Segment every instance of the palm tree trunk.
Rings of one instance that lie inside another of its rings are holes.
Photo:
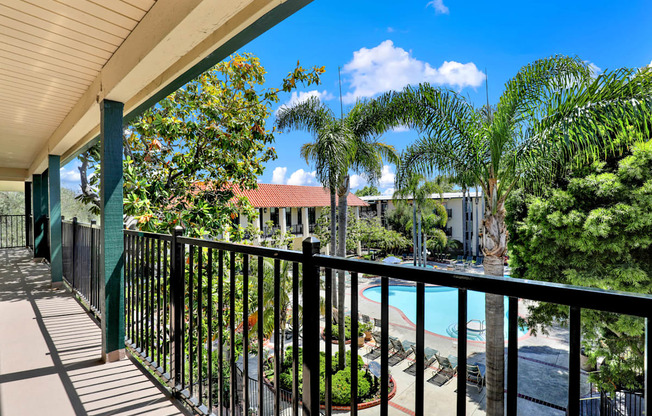
[[[486,304],[485,308],[487,333],[486,342],[486,354],[487,416],[502,416],[504,412],[504,390],[505,386],[504,373],[504,349],[505,345],[504,328],[504,297],[499,295],[486,294]],[[483,224],[483,230],[482,245],[485,256],[484,263],[484,271],[486,275],[499,276],[504,276],[503,256],[506,250],[505,206],[499,202],[497,207],[493,213],[491,207],[493,201],[489,201],[486,208]]]
[[[346,257],[346,242],[347,220],[347,201],[349,190],[349,177],[347,176],[344,181],[343,185],[338,190],[338,250],[337,255],[340,257]],[[345,367],[345,276],[345,271],[339,269],[338,274],[339,287],[338,287],[339,305],[338,303],[339,331],[338,341],[339,359],[338,365],[341,370]],[[355,336],[352,334],[351,345],[353,349]],[[358,319],[352,316],[351,319]]]
[[[417,240],[417,234],[416,229],[417,223],[416,225],[417,220],[416,213],[416,203],[417,202],[413,201],[413,225],[412,229],[413,239],[413,265],[417,267],[417,247],[418,249]]]

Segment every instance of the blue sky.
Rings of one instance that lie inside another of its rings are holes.
[[[325,65],[326,69],[321,85],[282,96],[282,103],[290,103],[310,95],[318,95],[339,115],[337,67],[342,66],[342,91],[345,101],[345,110],[358,98],[372,97],[385,91],[425,81],[457,90],[479,106],[486,102],[485,76],[488,76],[489,101],[495,104],[502,91],[504,83],[523,66],[534,60],[556,54],[576,55],[603,71],[623,67],[642,67],[652,62],[652,2],[648,0],[608,1],[508,1],[496,2],[461,0],[410,0],[401,2],[380,0],[316,0],[244,47],[238,52],[250,52],[258,56],[266,69],[268,86],[278,86],[282,78],[300,61],[304,67]],[[269,163],[260,181],[266,183],[316,184],[312,168],[299,157],[299,147],[312,139],[307,133],[277,133],[275,145],[279,158]],[[401,151],[418,137],[414,131],[396,131],[384,134],[383,139]],[[78,174],[73,162],[61,170],[63,186],[78,188]],[[394,167],[386,166],[380,185],[381,191],[391,192]],[[355,177],[352,185],[364,185],[363,179]]]

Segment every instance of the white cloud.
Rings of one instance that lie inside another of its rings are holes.
[[[602,69],[595,64],[591,62],[586,62],[589,68],[592,77],[597,77],[601,72],[602,74]]]
[[[355,174],[354,174],[350,176],[350,188],[353,189],[364,186],[367,184],[367,180],[364,176]]]
[[[382,193],[383,195],[388,196],[392,196],[394,192],[395,189],[392,187],[385,189]]]
[[[287,182],[288,185],[316,185],[317,183],[315,178],[316,176],[316,171],[309,172],[302,170],[304,169],[299,169],[291,174]]]
[[[285,176],[287,171],[287,167],[276,167],[273,172],[272,175],[272,184],[284,184],[285,182]]]
[[[409,131],[411,129],[407,126],[402,125],[392,128],[392,132],[398,133],[405,132]]]
[[[381,177],[379,180],[379,185],[383,188],[387,187],[392,186],[394,185],[395,175],[393,171],[392,170],[391,166],[387,165],[383,165]]]
[[[396,31],[395,30],[393,27],[387,27],[387,31],[388,33],[392,33]]]
[[[76,169],[67,169],[63,166],[60,170],[60,177],[61,181],[70,181],[70,182],[74,181],[78,183],[80,182],[80,172]]]
[[[434,8],[436,13],[439,14],[449,14],[449,8],[443,4],[443,0],[432,0],[426,4],[426,7],[432,7]]]
[[[651,67],[652,67],[652,60],[648,66]]]
[[[305,101],[314,96],[322,101],[334,99],[334,96],[325,90],[321,91],[315,90],[310,91],[304,91],[298,92],[294,91],[292,92],[289,100],[279,107],[277,111],[285,107],[290,107]]]
[[[302,185],[317,185],[316,176],[316,171],[309,172],[302,169],[295,170],[286,180],[287,167],[277,167],[273,170],[272,177],[272,184]]]
[[[428,82],[433,84],[454,86],[460,89],[467,87],[479,87],[485,79],[485,74],[480,71],[473,62],[463,64],[455,61],[446,61],[438,68],[432,67],[429,63],[421,61],[413,57],[412,53],[394,45],[391,40],[387,40],[372,49],[363,48],[353,53],[353,59],[345,65],[343,69],[345,73],[350,74],[350,83],[353,91],[346,94],[342,99],[347,103],[353,103],[358,98],[372,97],[380,93],[392,90],[399,90],[407,85]]]

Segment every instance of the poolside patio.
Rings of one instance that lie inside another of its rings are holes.
[[[185,414],[183,409],[170,400],[166,391],[157,386],[131,359],[105,364],[101,362],[101,332],[98,325],[66,289],[54,290],[50,288],[50,269],[46,264],[34,263],[30,250],[24,249],[0,249],[0,362],[0,415],[32,415],[37,414],[66,415],[172,415]]]

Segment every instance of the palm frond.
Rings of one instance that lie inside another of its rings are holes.
[[[309,99],[289,107],[283,106],[277,111],[276,120],[276,127],[282,131],[293,129],[307,131],[315,136],[321,128],[335,120],[334,114],[327,106],[323,105],[317,97],[310,97]]]

